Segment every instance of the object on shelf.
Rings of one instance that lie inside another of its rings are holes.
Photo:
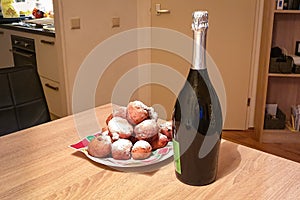
[[[293,64],[296,65],[300,66],[300,56],[292,55],[291,56],[293,60]]]
[[[290,56],[288,56],[281,51],[283,50],[278,47],[273,47],[271,50],[271,54],[269,70],[270,73],[286,73],[284,74],[292,73],[293,63],[293,58]]]
[[[288,5],[289,7],[289,1],[293,1],[291,0],[284,0],[283,6],[283,10],[287,10],[289,9]]]
[[[292,128],[291,121],[287,121],[286,126],[287,129],[292,132],[298,132],[300,131],[296,131],[293,127]]]
[[[298,56],[300,56],[300,41],[296,41],[295,55]]]
[[[284,56],[284,57],[271,58],[270,60],[270,64],[269,71],[271,73],[283,73],[287,74],[292,73],[293,65],[293,61],[292,57],[288,56]]]
[[[283,9],[284,1],[285,0],[277,0],[277,7],[276,5],[277,10],[282,10]]]
[[[52,18],[43,18],[39,19],[31,19],[24,21],[27,23],[35,24],[40,25],[53,25],[54,23],[54,19]]]
[[[290,10],[299,10],[300,0],[286,0],[287,2],[287,9]]]
[[[14,6],[14,1],[12,0],[3,0],[1,1],[0,2],[0,7],[2,7],[2,13],[4,18],[16,18],[20,17],[19,13],[16,10]]]
[[[280,47],[272,47],[271,49],[271,53],[270,54],[271,58],[275,58],[284,56],[283,51]]]
[[[32,12],[32,15],[36,18],[43,18],[45,13],[42,11],[36,8],[34,8]]]
[[[291,109],[291,126],[295,131],[299,131],[300,129],[300,105],[296,105],[298,106],[292,106]]]
[[[293,59],[293,64],[294,62],[292,72],[296,74],[300,74],[300,56],[293,56],[295,55],[291,56]]]
[[[278,108],[278,104],[266,104],[266,110],[267,114],[268,114],[272,116],[276,117],[277,110]]]
[[[300,74],[300,65],[294,65],[292,71],[292,72],[296,74]]]
[[[264,129],[285,129],[286,115],[278,108],[277,107],[277,111],[275,116],[273,116],[269,114],[266,112],[265,116],[264,125]]]

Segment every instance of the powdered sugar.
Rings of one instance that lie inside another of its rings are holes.
[[[133,132],[133,128],[131,124],[125,119],[120,117],[114,117],[109,121],[108,126],[108,128],[111,133],[125,134],[127,136],[124,138],[130,137]]]
[[[124,139],[120,139],[116,141],[112,144],[112,151],[128,151],[129,149],[129,153],[132,147],[132,142],[130,140]]]
[[[149,149],[150,152],[152,149],[151,145],[146,141],[142,140],[140,140],[136,142],[133,146],[132,151],[135,151],[133,150],[141,148],[144,149]]]

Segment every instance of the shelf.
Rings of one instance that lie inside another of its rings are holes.
[[[257,98],[257,102],[255,110],[255,127],[256,131],[253,137],[264,143],[296,143],[300,145],[300,132],[294,132],[288,129],[278,130],[264,129],[265,111],[266,103],[277,103],[280,108],[284,113],[291,113],[291,107],[289,106],[299,104],[300,100],[300,74],[296,74],[290,73],[291,74],[277,73],[269,73],[270,55],[270,48],[276,46],[285,48],[289,54],[294,54],[295,50],[295,41],[299,41],[300,28],[299,30],[300,18],[300,10],[276,10],[276,2],[273,0],[271,1],[264,1],[264,10],[262,28],[261,45],[260,49],[261,49],[259,61],[263,68],[259,68],[258,81]],[[289,114],[286,116],[289,120]]]
[[[262,142],[265,143],[299,143],[300,145],[300,132],[293,132],[287,129],[279,130],[266,129],[263,131],[262,138]]]
[[[268,76],[271,77],[275,77],[290,78],[300,78],[300,74],[288,74],[274,73],[269,73]]]
[[[275,15],[276,13],[281,14],[300,14],[300,10],[274,10]]]

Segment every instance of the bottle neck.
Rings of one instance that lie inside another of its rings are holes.
[[[199,30],[195,30],[194,33],[194,40],[193,53],[193,57],[191,69],[197,70],[201,70],[206,69],[206,38],[207,28],[202,28]]]

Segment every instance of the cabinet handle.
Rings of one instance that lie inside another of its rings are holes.
[[[13,54],[16,54],[27,58],[31,58],[34,54],[30,54],[19,52],[15,50],[12,50]]]
[[[46,82],[45,86],[53,90],[58,91],[59,89],[59,87],[56,87],[51,85],[47,83]]]
[[[0,31],[0,35],[4,35],[4,32],[2,31]]]
[[[54,45],[56,43],[53,41],[41,40],[41,43],[52,45]]]

